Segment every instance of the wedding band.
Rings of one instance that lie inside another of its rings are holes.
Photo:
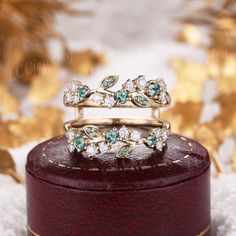
[[[168,91],[167,93],[166,85],[162,79],[151,80],[147,81],[143,75],[141,75],[136,78],[132,80],[128,80],[121,86],[123,87],[115,92],[108,90],[115,85],[118,81],[119,76],[110,76],[106,77],[101,81],[100,86],[96,89],[90,89],[87,85],[83,85],[80,81],[72,81],[65,91],[63,100],[65,106],[80,107],[106,107],[110,108],[115,107],[141,107],[145,108],[150,107],[162,107],[167,106],[171,103],[170,98]]]
[[[100,153],[105,153],[113,149],[116,144],[120,143],[122,145],[116,153],[116,157],[120,158],[124,158],[130,155],[135,146],[144,144],[147,147],[161,151],[166,144],[170,133],[170,122],[151,119],[132,119],[124,118],[120,119],[116,118],[111,118],[107,119],[96,119],[96,121],[92,119],[83,119],[70,121],[65,123],[66,136],[68,140],[70,152],[81,152],[85,151],[90,158]]]

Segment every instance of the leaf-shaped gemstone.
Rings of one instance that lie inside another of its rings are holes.
[[[134,94],[133,96],[132,94],[132,100],[137,106],[144,107],[149,107],[150,105],[150,101],[146,96],[142,94],[143,95],[138,94]]]
[[[132,152],[133,148],[129,145],[124,145],[126,146],[122,146],[118,152],[116,153],[116,157],[119,158],[124,158],[128,157],[131,152]]]
[[[117,83],[119,76],[107,76],[109,77],[105,77],[101,82],[100,87],[104,89],[107,89],[113,86]]]
[[[91,138],[99,138],[101,135],[101,133],[98,127],[90,125],[86,125],[88,126],[84,126],[83,128],[86,134]]]

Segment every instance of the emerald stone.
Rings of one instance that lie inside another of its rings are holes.
[[[152,98],[153,97],[157,96],[160,92],[160,85],[157,83],[153,82],[149,84],[148,87],[148,96],[149,94]]]
[[[148,147],[154,148],[157,142],[156,136],[154,135],[150,135],[146,137],[145,143],[146,143]]]
[[[118,138],[119,138],[119,134],[118,131],[114,130],[110,130],[112,131],[107,131],[105,134],[105,142],[108,144],[114,144],[116,143]]]
[[[83,85],[79,87],[77,91],[77,94],[80,99],[80,100],[85,98],[88,97],[88,96],[90,92],[90,90],[88,86],[84,85]]]
[[[127,157],[127,156],[131,153],[132,149],[129,145],[128,145],[121,147],[121,148],[116,155],[116,157],[123,158]]]
[[[98,138],[100,135],[100,133],[97,127],[91,126],[85,126],[84,129],[85,133],[92,138]]]
[[[139,95],[135,95],[133,98],[134,103],[139,106],[144,107],[148,107],[150,105],[149,102],[148,98],[144,97],[146,96]]]
[[[109,88],[116,84],[116,83],[118,79],[118,77],[116,76],[110,76],[106,77],[106,78],[102,80],[101,84],[101,88],[102,87],[105,89]]]
[[[85,141],[83,136],[79,134],[77,134],[74,139],[74,145],[77,150],[77,151],[81,151],[84,150],[85,145]]]
[[[128,92],[125,90],[119,90],[115,93],[115,97],[114,97],[117,102],[117,103],[122,104],[126,103],[128,99]]]

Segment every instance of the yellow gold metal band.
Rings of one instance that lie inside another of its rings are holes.
[[[141,75],[136,78],[131,80],[127,80],[120,89],[114,92],[109,89],[117,83],[119,76],[108,76],[103,79],[97,89],[90,89],[87,85],[83,85],[80,81],[72,81],[65,91],[63,100],[65,106],[76,107],[106,107],[110,108],[115,107],[121,107],[132,108],[130,107],[149,108],[153,107],[155,108],[164,107],[170,105],[171,101],[169,94],[167,91],[166,85],[162,79],[151,80],[147,81],[143,75]]]
[[[159,127],[161,128],[164,126],[168,129],[172,128],[171,127],[169,122],[155,119],[151,118],[146,118],[142,119],[136,118],[97,118],[93,119],[89,118],[82,118],[74,120],[64,123],[65,131],[67,131],[71,128],[69,127],[78,128],[87,125],[103,125],[114,126],[120,125],[139,126]]]
[[[71,121],[65,123],[66,136],[68,139],[70,153],[75,151],[79,152],[86,151],[89,157],[100,153],[104,153],[116,148],[115,144],[120,143],[124,144],[116,154],[116,157],[123,158],[128,156],[132,152],[136,145],[144,144],[149,148],[162,150],[165,145],[170,133],[170,122],[153,119],[143,119],[108,118],[104,119],[79,119]]]

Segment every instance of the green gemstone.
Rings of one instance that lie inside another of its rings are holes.
[[[128,92],[125,90],[119,90],[115,93],[115,97],[114,97],[117,102],[117,103],[122,104],[126,103],[128,99]]]
[[[98,130],[97,129],[97,128],[89,126],[85,127],[84,129],[86,133],[87,134],[91,137],[94,138],[98,138],[100,135]]]
[[[101,86],[105,89],[112,87],[117,81],[117,76],[110,76],[106,78],[102,81]]]
[[[107,131],[105,134],[105,142],[108,144],[114,144],[116,143],[118,138],[119,138],[119,134],[118,131],[114,130],[110,130],[112,131]]]
[[[150,83],[148,87],[148,94],[152,97],[153,97],[157,96],[160,92],[160,85],[158,83],[152,82],[154,83]]]
[[[149,100],[143,96],[139,95],[135,95],[137,96],[134,96],[134,101],[138,106],[145,107],[149,106]]]
[[[126,157],[131,153],[132,149],[128,144],[127,146],[125,146],[121,147],[121,148],[116,155],[117,157],[121,158],[125,158]]]
[[[74,141],[74,145],[77,150],[77,151],[81,151],[84,150],[85,146],[85,141],[83,136],[79,134],[75,136]]]
[[[77,91],[77,94],[80,99],[84,99],[84,98],[88,97],[88,96],[90,92],[90,90],[88,86],[84,85],[83,85],[79,87]]]
[[[157,142],[156,136],[154,135],[150,135],[146,137],[145,143],[146,143],[148,147],[154,148]]]

